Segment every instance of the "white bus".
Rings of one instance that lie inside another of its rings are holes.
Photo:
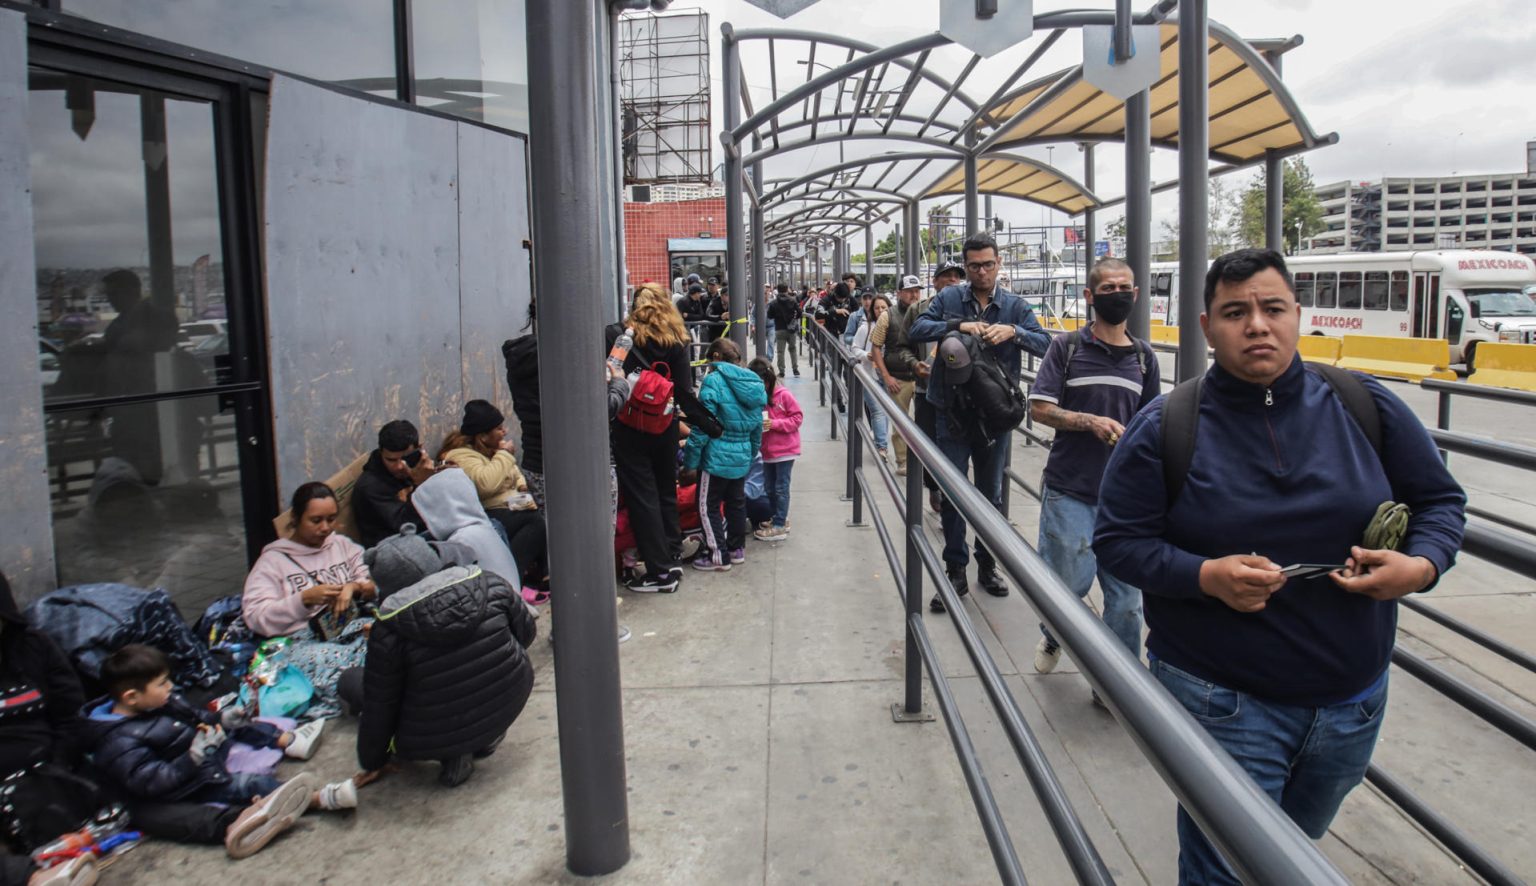
[[[1442,250],[1421,252],[1345,253],[1287,258],[1302,309],[1302,333],[1338,336],[1353,334],[1447,339],[1451,349],[1451,361],[1472,365],[1477,344],[1484,342],[1536,343],[1536,302],[1524,294],[1528,286],[1536,285],[1536,262],[1522,254],[1492,251]],[[1174,326],[1178,318],[1178,263],[1154,263],[1151,268],[1152,316]]]

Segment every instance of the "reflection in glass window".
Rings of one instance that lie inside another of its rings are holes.
[[[56,352],[56,371],[43,376],[45,402],[132,395],[207,387],[229,370],[212,105],[113,82],[34,68],[29,71],[29,108],[39,334]]]
[[[1318,272],[1316,276],[1316,289],[1315,306],[1319,308],[1336,308],[1337,275],[1332,272]]]
[[[1339,272],[1338,308],[1342,309],[1359,310],[1362,305],[1362,272]]]
[[[62,6],[67,12],[107,24],[233,58],[326,81],[342,82],[359,81],[358,89],[394,87],[394,38],[393,5],[389,0],[211,0],[66,0]]]
[[[1364,306],[1366,310],[1386,311],[1388,306],[1388,287],[1389,273],[1384,271],[1366,272],[1364,288]]]
[[[525,17],[524,0],[433,0],[429,3],[417,2],[412,5],[413,44],[416,98],[418,105],[524,133],[528,131]]]
[[[1299,272],[1294,275],[1294,281],[1297,300],[1302,307],[1312,307],[1314,302],[1314,272]]]
[[[1408,273],[1404,271],[1393,271],[1391,275],[1390,310],[1395,311],[1408,311],[1409,296]]]
[[[234,414],[217,396],[47,414],[46,441],[56,558],[62,585],[107,581],[167,589],[183,613],[198,614],[214,599],[239,590],[247,569]]]

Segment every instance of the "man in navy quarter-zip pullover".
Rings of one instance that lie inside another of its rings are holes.
[[[1219,257],[1207,273],[1201,324],[1216,359],[1201,386],[1194,446],[1186,478],[1171,502],[1165,481],[1161,429],[1167,398],[1158,398],[1135,418],[1110,456],[1101,490],[1093,548],[1103,569],[1143,591],[1149,658],[1154,675],[1310,837],[1321,838],[1345,796],[1364,776],[1381,723],[1399,597],[1429,589],[1453,563],[1464,532],[1465,495],[1449,474],[1426,430],[1406,405],[1372,378],[1359,377],[1380,417],[1380,456],[1327,380],[1306,368],[1296,353],[1301,313],[1284,259],[1273,251],[1247,249]],[[1237,878],[1182,808],[1178,813],[1180,883],[1238,883]],[[1389,499],[1409,506],[1413,514],[1399,550],[1367,550],[1358,545],[1379,504]],[[1310,579],[1287,579],[1283,565],[1345,563],[1346,569]]]

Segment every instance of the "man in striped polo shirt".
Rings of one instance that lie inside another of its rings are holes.
[[[1089,273],[1085,295],[1095,314],[1092,324],[1056,337],[1049,347],[1029,396],[1032,420],[1057,430],[1042,477],[1042,505],[1038,543],[1041,556],[1079,598],[1087,595],[1097,574],[1104,599],[1103,620],[1138,661],[1141,654],[1142,608],[1140,591],[1098,568],[1092,546],[1100,483],[1113,446],[1135,414],[1160,394],[1160,370],[1150,344],[1130,338],[1125,326],[1138,292],[1129,266],[1119,259],[1105,258],[1096,263]],[[1039,673],[1050,673],[1058,664],[1062,650],[1044,625],[1033,663]]]

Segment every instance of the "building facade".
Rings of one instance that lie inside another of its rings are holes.
[[[469,398],[493,399],[509,414],[500,344],[531,330],[532,266],[524,0],[451,0],[411,3],[188,0],[174,4],[91,0],[0,0],[0,387],[0,445],[8,452],[0,492],[0,565],[23,603],[61,585],[108,581],[167,589],[190,618],[212,597],[236,592],[296,485],[333,476],[373,446],[377,427],[394,418],[411,419],[433,449]],[[610,243],[619,240],[619,162],[611,148],[603,225]],[[609,291],[595,294],[616,315],[622,277],[616,250],[595,256]]]
[[[708,199],[645,203],[629,202],[624,203],[625,256],[630,286],[637,286],[647,281],[656,282],[669,289],[675,277],[697,272],[702,277],[725,276],[724,259],[726,244],[724,233],[726,215],[723,196]]]
[[[1324,210],[1324,231],[1302,242],[1302,253],[1429,250],[1440,248],[1481,249],[1536,254],[1536,172],[1491,175],[1402,178],[1337,182],[1317,187],[1316,192]]]

